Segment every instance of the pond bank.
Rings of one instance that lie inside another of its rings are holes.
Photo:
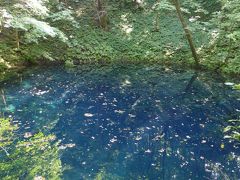
[[[73,68],[84,65],[84,66],[88,66],[89,65],[90,67],[97,66],[102,66],[115,65],[113,64],[120,65],[158,65],[167,68],[180,69],[195,70],[201,72],[206,72],[218,74],[230,80],[232,79],[236,79],[240,78],[240,72],[238,73],[230,73],[222,72],[218,70],[202,65],[201,66],[199,70],[195,68],[193,63],[186,62],[180,61],[175,61],[171,60],[167,61],[165,59],[161,61],[152,60],[154,61],[149,60],[145,61],[141,60],[124,60],[120,59],[122,60],[117,60],[113,61],[109,60],[95,60],[97,61],[91,60],[84,60],[62,61],[35,61],[35,63],[21,63],[11,67],[11,68],[3,70],[0,74],[0,83],[1,83],[10,79],[17,76],[25,71],[34,67],[35,68],[39,67],[39,68],[43,67],[56,66],[64,66],[67,68]]]

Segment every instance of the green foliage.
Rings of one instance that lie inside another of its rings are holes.
[[[55,0],[50,1],[46,0],[20,0],[22,1],[4,2],[0,2],[1,6],[0,11],[0,31],[3,35],[3,43],[5,47],[0,44],[1,57],[11,65],[15,65],[22,62],[38,62],[43,60],[50,61],[65,61],[67,65],[72,64],[104,62],[113,62],[119,60],[133,61],[158,62],[171,65],[192,66],[193,64],[189,47],[187,43],[185,35],[179,22],[172,1],[168,0],[156,1],[152,0],[140,1],[124,0],[120,1],[112,0],[103,3],[109,19],[109,30],[106,32],[97,27],[96,12],[96,8],[91,0],[82,1],[69,0],[61,3]],[[240,62],[239,43],[238,43],[240,35],[239,26],[239,14],[240,6],[237,0],[230,1],[226,0],[216,0],[209,2],[202,0],[187,0],[181,2],[183,13],[192,34],[202,66],[212,70],[227,73],[240,73]],[[20,51],[13,50],[16,45],[15,30],[18,32],[20,44]],[[5,65],[0,65],[0,69],[7,69]],[[11,52],[7,54],[4,52]]]
[[[12,132],[18,128],[16,126],[12,126],[9,119],[0,119],[0,147],[2,148],[11,144],[12,142],[13,144],[13,139],[14,133]]]
[[[175,9],[175,7],[167,0],[162,0],[164,1],[160,1],[156,3],[153,7],[155,10],[160,11],[164,11],[162,12],[167,11],[174,11]]]
[[[76,67],[75,66],[74,64],[73,61],[69,60],[66,60],[65,63],[65,67],[70,68]]]
[[[220,0],[219,3],[221,3],[221,9],[214,13],[212,13],[213,17],[209,22],[213,28],[209,27],[210,31],[210,41],[209,43],[210,45],[209,50],[211,51],[206,53],[206,59],[211,59],[205,62],[213,61],[220,71],[228,73],[240,73],[240,53],[236,50],[239,48],[240,30],[239,26],[240,8],[239,2],[236,0],[229,1],[227,0]]]
[[[24,40],[26,43],[30,43],[35,42],[33,43],[38,43],[39,39],[44,38],[42,39],[46,39],[49,35],[49,37],[58,37],[64,42],[68,41],[67,40],[67,37],[60,31],[57,29],[50,26],[45,22],[34,19],[34,18],[25,17],[20,20],[22,21],[13,22],[12,27],[26,32],[24,35]]]
[[[61,173],[61,162],[59,158],[59,151],[56,143],[52,143],[56,136],[50,135],[46,136],[42,133],[36,134],[28,139],[27,136],[23,141],[18,137],[16,133],[17,127],[13,125],[9,119],[0,119],[0,157],[1,155],[0,164],[0,178],[3,179],[33,179],[37,177],[40,177],[48,179],[60,179]]]
[[[25,1],[14,1],[10,3],[3,3],[0,9],[0,14],[1,28],[3,39],[3,43],[7,44],[7,48],[9,52],[6,56],[8,57],[1,57],[11,63],[16,64],[23,60],[23,64],[26,60],[29,61],[35,61],[45,59],[53,60],[50,54],[53,47],[46,50],[44,42],[46,41],[51,44],[53,38],[55,38],[55,42],[57,42],[59,46],[61,46],[68,43],[68,39],[66,35],[57,27],[53,27],[50,23],[58,19],[62,19],[66,18],[71,21],[73,19],[69,19],[70,13],[69,16],[64,16],[58,10],[55,15],[51,12],[51,8],[50,3],[46,0],[27,0]],[[38,50],[33,50],[32,46],[38,43]],[[16,61],[11,57],[9,57],[8,54],[12,55],[16,56],[18,60]],[[13,47],[19,48],[19,44],[21,49],[16,52],[11,52],[15,49]],[[0,45],[0,51],[5,50]],[[52,19],[52,21],[49,20]]]

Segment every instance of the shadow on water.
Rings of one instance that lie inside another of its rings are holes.
[[[224,85],[224,81],[211,75],[197,72],[177,70],[154,66],[143,66],[121,66],[85,67],[69,70],[62,68],[37,69],[25,73],[21,81],[13,82],[8,82],[1,86],[2,92],[1,98],[6,100],[0,103],[1,112],[6,116],[11,116],[22,132],[34,132],[42,131],[54,133],[61,142],[62,155],[61,160],[65,168],[62,179],[187,179],[240,179],[239,147],[234,146],[232,142],[223,138],[222,130],[226,124],[226,120],[237,116],[240,103],[237,99],[239,93]]]

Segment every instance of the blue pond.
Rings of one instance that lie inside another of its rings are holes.
[[[239,92],[224,84],[226,80],[217,75],[165,68],[152,65],[146,66],[142,65],[134,66],[113,65],[96,67],[84,66],[72,69],[66,69],[62,67],[54,67],[35,69],[26,72],[16,78],[1,85],[6,97],[6,105],[0,100],[0,112],[4,112],[4,116],[12,117],[22,133],[30,132],[34,134],[39,131],[55,134],[60,143],[61,159],[64,169],[62,179],[70,180],[91,179],[148,179],[153,180],[160,179],[165,180],[176,179],[181,180],[194,179],[240,179],[240,151],[237,143],[228,139],[224,139],[223,129],[227,126],[227,120],[238,117],[240,109]]]

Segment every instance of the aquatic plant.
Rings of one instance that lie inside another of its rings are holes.
[[[234,85],[233,88],[233,89],[238,90],[240,90],[240,84],[236,84],[238,85]]]
[[[239,141],[240,141],[240,119],[231,119],[233,120],[229,120],[228,123],[231,125],[228,125],[228,126],[224,128],[224,132],[228,135],[225,135],[225,138],[233,139]],[[240,90],[240,84],[236,84],[235,86],[233,83],[233,89],[238,90]]]
[[[238,141],[240,141],[240,119],[234,119],[236,120],[231,120],[227,121],[232,125],[230,125],[225,128],[224,127],[224,132],[229,134],[224,136],[226,137],[224,138],[229,138],[234,139]]]

